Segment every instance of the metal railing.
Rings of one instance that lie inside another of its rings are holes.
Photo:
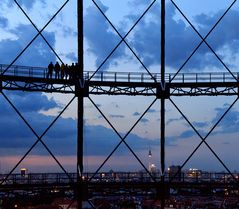
[[[84,71],[84,77],[87,81],[94,74],[92,81],[111,82],[137,82],[139,83],[154,82],[154,78],[157,82],[161,82],[161,74],[157,73],[152,73],[153,79],[148,73],[132,72],[117,72],[101,71],[96,73],[96,75],[94,71]],[[214,82],[234,82],[238,81],[234,78],[239,78],[239,72],[234,72],[233,75],[228,72],[215,72],[213,73],[206,72],[202,73],[179,73],[174,79],[174,73],[165,73],[166,82],[181,83],[198,83],[205,82],[209,83]],[[10,76],[24,77],[37,78],[47,78],[48,69],[43,67],[34,67],[26,66],[12,65],[3,75]],[[0,73],[2,74],[8,67],[8,65],[0,64]],[[52,78],[53,80],[55,77],[54,72]],[[63,79],[67,79],[65,76]]]
[[[228,72],[224,72],[220,73],[221,72],[210,73],[204,72],[206,73],[180,73],[174,78],[174,73],[166,73],[165,76],[166,82],[181,83],[196,83],[205,82],[209,83],[214,82],[234,82],[237,80],[234,78],[239,78],[239,73],[237,72],[233,73],[234,77]],[[123,82],[154,82],[154,78],[158,82],[162,81],[161,80],[161,74],[159,73],[152,73],[153,79],[148,73],[132,72],[113,72],[103,71],[105,72],[100,72],[96,73],[92,79],[94,81],[102,81]],[[86,79],[91,77],[92,76],[94,72],[89,71],[84,74]]]
[[[0,174],[0,181],[4,181],[3,185],[24,184],[34,185],[41,184],[68,184],[73,182],[77,182],[77,173],[69,173],[70,178],[64,173],[30,173],[25,175],[19,174],[14,174],[10,175],[7,179],[5,179],[7,175],[4,174]],[[239,183],[234,181],[239,178],[239,173],[233,173],[235,179],[232,178],[230,174],[226,173],[214,173],[204,172],[193,174],[183,172],[176,175],[175,177],[173,174],[167,173],[166,172],[165,179],[166,182],[172,182],[195,183],[209,183],[207,182],[224,184],[229,183]],[[83,176],[83,180],[87,182],[90,178],[91,180],[89,181],[95,183],[100,182],[109,182],[113,183],[122,182],[140,182],[142,183],[147,182],[151,182],[152,180],[148,173],[142,172],[116,172],[106,173],[102,172],[95,175],[93,173],[85,173]],[[161,174],[157,172],[151,174],[153,175],[159,182],[161,178]],[[91,178],[94,175],[94,178]]]
[[[12,65],[4,74],[4,75],[11,76],[28,77],[45,78],[47,77],[48,68],[39,67],[23,66],[16,65]],[[2,64],[0,64],[0,73],[2,74],[8,67],[8,65]]]

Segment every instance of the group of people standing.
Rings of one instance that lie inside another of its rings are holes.
[[[77,72],[79,71],[78,67],[78,63],[73,63],[70,65],[62,63],[60,66],[59,62],[56,62],[55,65],[51,62],[50,63],[48,66],[47,78],[64,79],[72,79],[76,77],[77,76]]]

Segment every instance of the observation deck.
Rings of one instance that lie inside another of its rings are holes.
[[[84,81],[80,81],[76,78],[55,78],[54,73],[52,78],[48,78],[48,68],[13,65],[9,67],[8,65],[0,64],[0,72],[1,90],[8,90],[34,91],[47,92],[52,92],[77,94],[79,90],[75,87],[80,86],[80,89],[84,89],[85,95],[92,94],[123,95],[136,95],[164,97],[175,96],[206,96],[229,95],[238,95],[239,79],[239,72],[235,72],[231,73],[227,72],[199,73],[169,73],[165,74],[165,78],[166,84],[164,89],[161,84],[161,74],[157,73],[147,74],[149,73],[131,72],[115,72],[101,71],[96,73],[91,71],[84,71]]]

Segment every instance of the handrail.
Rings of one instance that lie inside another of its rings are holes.
[[[175,77],[173,81],[171,81],[175,74],[176,73],[166,73],[165,76],[166,82],[179,83],[201,83],[208,82],[206,83],[219,82],[236,82],[235,77],[239,79],[239,72],[233,72],[234,78],[229,72],[203,72],[201,73],[180,73]],[[153,78],[148,73],[134,72],[118,72],[100,71],[96,73],[93,71],[84,71],[84,79],[87,80],[94,74],[92,81],[109,82],[137,82],[141,83],[154,82]],[[47,79],[47,74],[48,74],[48,69],[44,67],[36,67],[26,66],[12,65],[4,74],[5,76],[9,76],[37,78],[43,78]],[[161,73],[152,73],[152,75],[159,83],[161,80]],[[66,76],[66,74],[62,77],[56,78],[53,72],[52,78],[48,78],[49,79],[62,79],[67,80],[71,76]],[[0,64],[0,74],[4,72],[4,70],[8,68],[8,65],[4,64]]]
[[[74,182],[77,182],[77,173],[69,173],[71,179],[64,173],[29,173],[27,174],[11,174],[8,179],[4,180],[7,176],[7,174],[0,174],[0,181],[4,181],[4,185],[21,184],[28,184],[32,185],[41,184],[60,184],[58,183],[64,184],[71,183],[72,178]],[[233,183],[234,181],[229,173],[219,173],[199,172],[194,174],[185,172],[181,172],[175,177],[174,173],[165,173],[165,181],[169,181],[187,183],[204,183],[208,182],[222,184]],[[148,173],[144,172],[100,172],[90,181],[94,183],[101,182],[150,182],[151,178]],[[83,173],[83,181],[88,181],[95,173]],[[156,179],[160,181],[161,175],[159,172],[153,172],[152,174]],[[238,173],[234,173],[235,178],[238,179],[239,175]]]

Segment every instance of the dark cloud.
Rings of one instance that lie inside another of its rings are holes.
[[[45,4],[46,4],[46,0],[29,0],[31,1],[27,0],[17,0],[18,3],[22,6],[26,7],[27,9],[31,9],[37,1],[39,1]],[[11,6],[16,5],[14,1],[10,0],[9,2],[9,0],[5,0],[5,2],[9,5],[7,6]]]
[[[42,93],[26,93],[22,92],[12,93],[12,92],[7,94],[10,100],[14,103],[21,112],[28,113],[42,111],[40,110],[46,111],[52,108],[61,107],[52,99],[48,100],[46,96],[41,94]],[[0,109],[0,114],[4,114],[4,110]]]
[[[23,154],[37,139],[30,129],[16,113],[4,98],[0,95],[0,115],[1,119],[0,121],[1,155],[10,155]],[[41,114],[40,111],[48,111],[53,108],[63,108],[52,99],[49,100],[45,95],[39,93],[20,92],[18,91],[6,91],[4,92],[11,101],[17,108],[38,135],[41,135],[44,131],[54,119],[55,117]],[[55,154],[70,154],[75,153],[76,124],[74,120],[60,118],[56,123],[42,139],[53,149]],[[15,40],[7,39],[0,41],[0,63],[3,63],[7,64],[12,62],[13,60],[36,34],[35,29],[30,25],[18,25],[16,28],[9,31],[17,37]],[[31,66],[47,66],[50,61],[54,61],[55,57],[41,37],[39,37],[34,42],[17,61],[16,64]],[[55,37],[54,33],[44,32],[44,35],[54,48],[55,42]],[[36,149],[34,153],[41,154],[46,154],[41,145],[40,148]],[[34,1],[26,1],[25,3],[30,7]],[[62,149],[64,146],[66,149]]]
[[[223,46],[229,46],[230,50],[234,53],[238,53],[239,49],[238,45],[237,45],[239,41],[239,30],[237,22],[238,22],[239,18],[239,12],[236,10],[230,10],[230,12],[225,16],[221,22],[215,29],[210,36],[209,35],[208,41],[212,47],[216,50],[220,50]],[[205,14],[199,15],[195,17],[195,20],[200,27],[200,29],[199,29],[202,34],[206,34],[211,28],[214,23],[221,17],[224,11],[219,11],[218,13],[211,17],[206,16]]]
[[[195,32],[181,20],[175,20],[176,9],[172,5],[168,4],[167,6],[166,29],[166,53],[167,65],[176,69],[181,66],[201,40]],[[239,31],[237,24],[239,17],[239,12],[235,10],[231,10],[218,26],[214,30],[207,40],[214,50],[218,52],[227,46],[230,50],[231,55],[232,55],[238,52]],[[143,51],[146,55],[151,55],[146,57],[142,56],[146,64],[150,65],[155,64],[159,64],[157,59],[160,54],[159,49],[152,47],[151,41],[156,45],[160,46],[160,42],[158,31],[154,32],[155,28],[159,28],[160,21],[152,22],[141,24],[141,26],[138,30],[132,42],[135,47],[139,47],[138,50],[139,52]],[[187,69],[194,68],[201,69],[207,66],[211,66],[222,67],[222,66],[206,45],[203,44],[186,66]],[[216,23],[224,11],[219,11],[215,14],[211,16],[203,14],[199,15],[194,18],[194,22],[199,26],[199,31],[202,35],[206,35],[210,30],[212,26]],[[155,18],[159,20],[159,14],[155,14]],[[223,59],[225,55],[220,52],[221,58]],[[143,40],[151,40],[150,42],[143,42]],[[147,31],[151,31],[148,36]]]
[[[71,62],[77,62],[78,59],[77,58],[76,54],[73,52],[71,53],[66,54],[66,58],[70,59],[71,60],[73,61]]]
[[[170,4],[167,4],[166,29],[166,64],[171,67],[178,69],[184,62],[193,50],[196,47],[200,40],[195,32],[189,27],[181,20],[175,20],[176,9]],[[160,15],[159,10],[155,9],[150,13],[154,18],[150,21],[147,20],[147,18],[143,19],[137,27],[137,28],[134,32],[134,36],[131,41],[132,46],[136,49],[145,64],[148,66],[156,64],[160,64],[160,21],[154,21],[160,19]],[[190,68],[202,68],[210,64],[215,64],[211,58],[210,53],[206,47],[202,46],[194,56],[192,61],[185,67]]]
[[[0,15],[0,27],[4,28],[7,27],[8,23],[8,19],[4,18],[6,17],[1,17]]]
[[[143,123],[148,123],[150,121],[148,119],[144,118],[143,118],[139,121]]]
[[[108,129],[102,126],[87,126],[86,125],[84,135],[85,133],[85,147],[87,147],[87,154],[90,155],[100,155],[105,156],[111,152],[120,141],[120,138],[110,129]],[[126,139],[126,141],[130,146],[134,148],[134,151],[140,151],[144,150],[148,148],[149,140],[138,136],[134,134],[130,134]],[[159,144],[159,140],[151,140],[150,143],[153,146],[158,146]],[[121,155],[129,151],[124,149],[125,150],[120,150],[124,153],[117,152],[118,156],[119,154]],[[103,149],[99,149],[99,146],[103,147],[101,148]],[[121,133],[121,135],[125,135],[123,134]],[[122,145],[120,146],[124,146],[126,145]]]
[[[182,138],[189,138],[195,135],[195,132],[192,130],[186,130],[188,131],[183,131],[185,132],[181,133],[179,137]]]
[[[230,145],[230,143],[228,142],[223,142],[223,145]]]
[[[206,122],[193,122],[192,124],[197,128],[203,128],[208,126],[208,123]]]
[[[137,116],[142,115],[138,112],[134,112],[133,115],[133,116]]]
[[[117,34],[113,32],[111,27],[106,20],[95,6],[90,6],[92,7],[88,7],[86,13],[84,26],[85,24],[85,35],[87,42],[89,46],[88,51],[96,56],[96,67],[98,67],[113,49],[118,43],[120,40]],[[109,62],[106,62],[102,69],[106,69],[107,68],[113,63],[117,65],[117,60],[123,56],[124,56],[124,47],[119,47],[114,53],[111,58],[112,63]],[[100,3],[101,10],[102,9],[105,13],[108,9],[108,8]]]
[[[191,122],[191,123],[197,131],[202,137],[205,137],[209,131],[208,127],[209,127],[211,123],[209,122],[200,122],[195,121]],[[198,134],[193,130],[193,129],[189,123],[185,121],[185,126],[189,128],[190,129],[183,132],[182,133],[180,137],[185,138],[191,137],[190,132],[191,131],[193,132],[195,136],[200,137],[196,135]],[[182,120],[184,120],[183,117]]]
[[[238,109],[232,108],[225,116],[217,126],[215,130],[210,134],[213,135],[231,133],[238,133],[239,131],[238,126],[239,128],[239,113]],[[202,128],[206,128],[211,124],[216,124],[223,114],[228,110],[229,106],[227,103],[222,106],[224,107],[216,108],[215,107],[216,114],[215,118],[214,118],[209,122],[192,122],[192,123],[203,138],[209,132],[207,131],[206,131]],[[170,137],[169,141],[169,145],[172,142],[178,141],[179,139],[183,139],[191,137],[196,136],[198,137],[194,130],[192,130],[191,126],[188,124],[186,124],[190,129],[184,131],[179,135],[178,136]],[[168,120],[167,124],[168,126],[168,122],[175,121],[175,119],[172,119]],[[184,118],[179,119],[180,120]]]
[[[26,46],[32,39],[36,34],[36,32],[34,28],[30,25],[20,25],[15,29],[10,32],[17,36],[17,40],[6,39],[0,42],[0,63],[4,63],[7,64],[12,62],[15,58]],[[29,65],[36,66],[44,66],[44,67],[48,65],[50,61],[55,61],[55,57],[53,53],[50,49],[46,44],[44,40],[39,36],[33,43],[22,55],[16,62],[15,64],[24,65],[31,66]],[[54,33],[44,32],[45,37],[52,46],[53,48],[55,44],[55,37]]]
[[[16,40],[6,39],[0,42],[0,63],[5,63],[7,64],[12,62],[15,58],[26,46],[33,38],[36,34],[36,32],[34,28],[30,25],[20,25],[16,28],[11,30],[10,32],[15,35],[16,35],[17,39]],[[32,44],[22,55],[16,62],[15,64],[30,66],[30,65],[35,66],[44,66],[44,67],[48,65],[50,61],[55,61],[55,57],[53,53],[42,38],[39,36]],[[51,45],[53,48],[55,44],[55,37],[54,33],[43,32],[45,37]]]
[[[180,121],[184,119],[185,118],[181,117],[179,118],[172,118],[167,120],[166,125],[172,124],[171,123],[176,121]]]
[[[154,109],[150,109],[146,112],[151,113],[156,113],[158,111]]]
[[[0,121],[0,130],[2,143],[1,144],[1,155],[23,154],[37,139],[24,123],[22,122],[20,118],[16,117],[15,113],[8,110],[8,114],[5,114],[8,120],[4,120],[5,116],[1,114],[3,120]],[[77,121],[70,119],[66,119],[60,118],[56,123],[43,138],[44,141],[54,154],[59,155],[76,155],[76,127]],[[86,125],[84,128],[85,141],[84,139],[84,153],[87,155],[94,155],[105,156],[111,152],[120,141],[120,139],[113,130],[102,126],[96,126]],[[46,127],[54,120],[54,116],[46,116],[36,112],[31,114],[30,123],[40,135],[44,130],[38,131],[39,127]],[[134,134],[130,134],[126,139],[127,143],[132,147],[133,147],[135,152],[145,150],[149,143],[148,139],[140,137]],[[43,155],[48,155],[43,146],[38,146],[34,150],[34,154]],[[151,146],[158,146],[160,140],[154,140],[150,142]],[[117,152],[117,155],[121,155],[130,152],[126,149],[119,150],[123,152]],[[99,146],[103,147],[99,150]],[[120,134],[124,136],[124,133]],[[10,138],[12,140],[6,140]]]
[[[29,1],[27,0],[18,0],[18,3],[21,5],[25,6],[27,8],[33,8],[31,7],[35,4],[36,0]]]
[[[110,114],[110,117],[113,118],[125,118],[125,116],[123,115]]]
[[[177,143],[177,142],[179,138],[174,136],[166,136],[166,141],[165,139],[166,145],[167,146],[174,146],[172,147],[178,146]]]
[[[238,133],[239,131],[238,126],[239,128],[239,111],[238,111],[234,108],[232,108],[226,115],[218,125],[216,130],[215,134],[218,133]],[[229,108],[227,105],[223,105],[225,106],[220,108],[215,108],[215,110],[217,113],[216,117],[211,121],[215,124],[220,118],[227,110]]]
[[[63,34],[65,38],[70,37],[68,36],[73,36],[77,37],[77,33],[75,31],[72,27],[66,26],[65,24],[63,25],[62,26],[63,30]]]
[[[150,109],[146,112],[149,113],[155,113],[158,112],[154,109]],[[137,112],[135,112],[131,115],[136,116],[141,116],[141,113],[140,113],[136,111]]]
[[[168,3],[166,7],[167,12],[166,15],[166,65],[174,69],[179,69],[195,48],[200,43],[201,39],[189,25],[187,25],[183,19],[175,18],[175,14],[181,16],[172,4]],[[139,23],[132,32],[128,41],[130,45],[135,50],[146,66],[150,66],[156,64],[160,64],[160,20],[160,11],[158,3],[156,3]],[[97,65],[108,55],[110,51],[117,43],[117,35],[111,32],[110,27],[95,8],[91,7],[87,9],[86,22],[86,38],[89,43],[89,51],[93,53],[97,59]],[[230,54],[230,57],[235,59],[239,49],[239,31],[237,24],[239,17],[239,12],[235,10],[231,10],[225,17],[208,38],[207,41],[220,56],[223,59]],[[201,70],[206,67],[214,67],[223,68],[222,64],[217,59],[206,45],[202,44],[201,46],[184,68],[188,70],[194,69]],[[217,21],[224,11],[219,11],[215,14],[211,15],[201,14],[196,16],[192,19],[195,25],[201,34],[205,35]],[[138,18],[138,14],[132,14],[125,16],[126,20],[122,24],[120,31],[124,31],[125,27],[125,22],[132,24]],[[126,50],[120,48],[114,56],[114,60],[124,57],[127,60]],[[130,5],[134,5],[136,7],[149,4],[149,1],[144,1],[142,4],[133,0]],[[228,48],[227,55],[224,52],[225,47]],[[102,6],[105,12],[109,9],[108,8]],[[109,67],[109,63],[103,67]],[[230,63],[229,68],[233,65]],[[97,36],[94,35],[97,31]],[[114,61],[111,62],[113,65]]]
[[[177,135],[175,136],[166,136],[166,146],[179,146],[176,144],[182,140],[190,138],[196,136],[196,133],[192,130],[188,129],[188,130],[183,131]]]
[[[1,95],[0,100],[0,104],[1,108],[0,112],[1,118],[0,122],[1,150],[1,155],[7,154],[16,154],[16,147],[19,153],[24,152],[22,151],[30,147],[37,138],[13,109]],[[8,97],[21,113],[37,134],[40,136],[43,132],[50,124],[56,117],[43,115],[38,111],[44,110],[48,110],[54,107],[59,107],[53,100],[49,101],[45,96],[39,93],[32,94],[30,93],[11,93],[7,95]],[[75,139],[76,132],[76,128],[75,121],[71,119],[66,119],[60,118],[53,127],[46,135],[44,139],[50,146],[57,150],[57,153],[61,153],[66,154],[74,153],[74,148],[73,144],[76,143],[73,139]],[[38,154],[43,154],[43,149],[38,150]],[[67,148],[66,150],[62,149],[63,147]],[[11,153],[8,149],[14,151]]]
[[[136,0],[132,0],[128,2],[129,5],[135,7],[135,6],[144,5],[149,5],[151,2],[151,0],[142,0],[140,1]]]
[[[239,131],[238,126],[239,128],[239,112],[236,108],[232,108],[221,121],[217,126],[213,132],[210,134],[213,135],[223,134],[230,133],[238,133]],[[214,117],[211,121],[205,122],[192,122],[192,123],[202,137],[205,137],[209,130],[207,131],[203,130],[206,128],[211,124],[213,125],[216,124],[221,117],[228,109],[230,105],[226,103],[222,106],[224,107],[216,108],[215,107],[216,114],[215,119]],[[199,137],[189,124],[185,124],[189,129],[182,131],[179,135],[166,138],[168,139],[167,143],[169,145],[180,140],[192,137],[194,136]],[[175,119],[170,119],[167,121],[167,125],[172,122],[174,121],[183,120],[182,116],[181,118]],[[227,142],[223,142],[223,144],[230,144]]]

